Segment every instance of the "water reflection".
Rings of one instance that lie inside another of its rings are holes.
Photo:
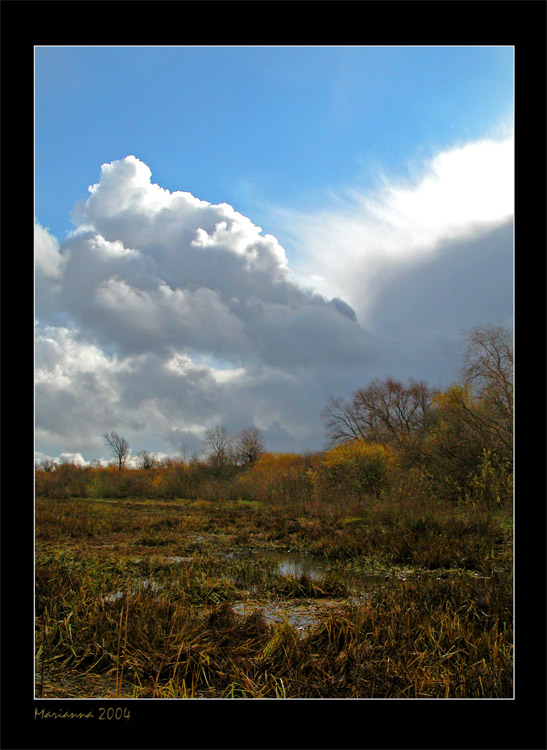
[[[316,583],[327,582],[339,582],[344,584],[354,596],[367,595],[375,589],[386,585],[387,574],[370,571],[357,571],[337,566],[334,562],[321,557],[283,550],[238,549],[234,551],[229,551],[222,554],[223,558],[229,560],[247,559],[256,561],[265,560],[273,563],[272,574],[282,576],[289,576],[297,579],[304,575]],[[260,573],[251,566],[237,571],[235,576],[227,571],[226,577],[221,574],[220,579],[231,581],[241,588],[258,592],[262,584]],[[165,587],[149,577],[142,577],[137,588],[131,588],[128,593],[132,594],[148,589],[159,595]],[[177,565],[192,563],[195,559],[191,556],[175,556],[167,556],[165,560],[169,563]],[[127,590],[119,590],[102,597],[105,602],[114,603],[123,597]]]
[[[327,579],[343,581],[348,586],[356,591],[362,591],[367,590],[385,580],[386,575],[373,572],[363,572],[344,569],[335,567],[323,558],[289,551],[271,550],[253,550],[253,556],[259,559],[272,560],[278,564],[274,571],[277,575],[287,575],[295,577],[305,575],[312,580],[319,581]]]

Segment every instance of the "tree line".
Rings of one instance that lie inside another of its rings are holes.
[[[219,425],[206,430],[204,441],[207,459],[213,471],[221,472],[229,466],[243,466],[250,465],[265,453],[264,439],[260,430],[254,426],[242,429],[239,434],[235,436],[230,433],[225,426]],[[131,449],[126,439],[114,432],[103,434],[106,446],[111,452],[119,470],[123,470],[131,456]],[[134,457],[138,469],[147,470],[154,468],[159,462],[149,451],[143,450]]]

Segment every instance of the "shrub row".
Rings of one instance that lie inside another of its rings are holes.
[[[149,469],[83,466],[68,463],[46,469],[37,467],[35,474],[35,490],[38,497],[66,498],[72,497],[111,498],[141,497],[164,499],[182,498],[216,500],[257,500],[263,502],[299,501],[309,503],[361,502],[385,497],[386,493],[414,499],[461,500],[488,506],[503,505],[512,498],[512,467],[488,450],[468,464],[467,474],[461,469],[462,457],[456,452],[453,461],[434,462],[425,460],[409,462],[404,449],[362,440],[354,440],[320,453],[310,454],[266,453],[248,466],[226,465],[221,473],[207,462],[170,460]]]

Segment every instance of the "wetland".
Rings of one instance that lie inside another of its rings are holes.
[[[512,698],[512,518],[510,509],[436,505],[391,498],[360,503],[304,503],[288,499],[250,502],[237,498],[162,498],[37,497],[35,543],[36,697],[185,698]]]

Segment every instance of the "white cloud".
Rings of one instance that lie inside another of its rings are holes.
[[[62,387],[73,380],[78,374],[94,372],[105,381],[101,384],[111,389],[112,385],[108,378],[125,368],[115,356],[107,356],[103,351],[93,344],[86,341],[79,340],[76,331],[61,327],[48,327],[37,330],[35,340],[35,383],[40,384],[48,384],[53,388]]]
[[[366,342],[349,307],[306,292],[290,279],[286,254],[273,235],[261,235],[261,228],[226,204],[215,205],[196,199],[187,192],[169,192],[151,182],[151,172],[146,165],[133,156],[102,166],[100,182],[90,187],[90,198],[77,209],[82,224],[62,243],[61,251],[67,255],[59,293],[65,313],[100,345],[113,347],[123,356],[146,352],[191,351],[220,358],[239,368],[244,362],[257,361],[303,366],[340,351],[340,342],[352,338],[351,346],[365,356]],[[322,331],[329,331],[326,340],[321,340]]]
[[[472,237],[507,222],[513,215],[514,187],[514,164],[513,137],[507,137],[501,140],[483,140],[462,145],[437,154],[424,168],[415,167],[413,179],[399,182],[384,178],[378,188],[365,193],[355,189],[342,196],[336,196],[329,208],[309,214],[281,211],[282,220],[293,236],[299,254],[293,265],[299,279],[311,279],[318,291],[328,296],[340,295],[356,309],[362,322],[366,323],[372,301],[381,291],[386,280],[409,266],[441,251],[447,242]]]
[[[63,276],[66,265],[70,258],[70,252],[67,248],[62,252],[56,238],[35,219],[34,228],[35,294],[35,313],[40,316],[44,322],[55,322],[62,306],[59,297],[62,286]]]
[[[284,249],[277,240],[226,204],[211,204],[184,192],[170,192],[151,182],[151,170],[134,156],[102,166],[99,182],[91,187],[88,200],[77,207],[80,226],[60,244],[36,223],[36,448],[43,455],[80,454],[88,460],[104,455],[103,433],[114,429],[129,440],[132,451],[200,453],[205,428],[223,423],[234,431],[253,424],[262,429],[270,450],[302,450],[318,448],[324,443],[320,414],[330,393],[350,393],[370,378],[389,374],[402,378],[454,371],[458,355],[457,328],[481,314],[507,310],[511,240],[508,221],[512,206],[510,145],[483,142],[439,155],[414,183],[387,182],[373,194],[352,193],[349,201],[338,200],[334,209],[304,216],[286,213],[286,223],[307,253],[298,268],[302,284],[294,283]],[[360,326],[361,321],[379,326],[383,335],[374,338]],[[321,295],[307,290],[312,278]],[[494,260],[503,248],[503,265]]]
[[[35,271],[50,279],[59,279],[62,274],[64,266],[68,258],[65,256],[61,255],[58,241],[49,233],[48,229],[43,227],[35,220],[34,233],[34,247]]]
[[[441,239],[466,235],[473,232],[477,226],[504,222],[513,214],[513,140],[509,139],[498,142],[486,140],[472,143],[437,155],[431,162],[425,175],[416,185],[402,186],[393,183],[385,185],[384,192],[376,201],[364,200],[365,211],[374,219],[392,231],[391,243],[386,245],[386,251],[398,257],[412,252],[430,250],[436,246]]]
[[[71,463],[82,466],[88,465],[88,463],[83,457],[80,453],[71,453],[63,452],[59,457],[59,462],[63,463]]]

